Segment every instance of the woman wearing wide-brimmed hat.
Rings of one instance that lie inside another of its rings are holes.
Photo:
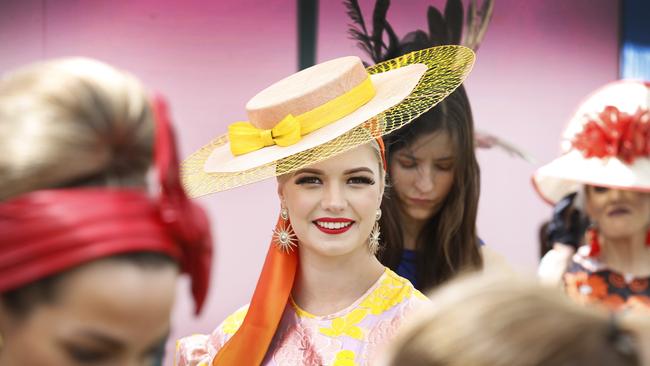
[[[365,69],[358,57],[344,57],[313,66],[278,82],[256,95],[247,105],[249,122],[238,122],[230,126],[228,135],[219,138],[193,155],[184,165],[185,185],[196,195],[222,190],[270,177],[278,177],[278,194],[282,205],[274,236],[251,303],[229,317],[210,335],[189,336],[179,342],[176,361],[179,365],[332,364],[368,364],[410,311],[427,299],[410,284],[382,265],[374,255],[378,245],[380,205],[384,189],[385,169],[382,136],[404,125],[436,104],[459,86],[471,68],[474,58],[472,51],[462,46],[444,46],[420,51]]]
[[[586,214],[591,224],[585,235],[583,245],[574,253],[570,250],[552,249],[543,260],[540,271],[543,280],[550,282],[561,278],[568,294],[578,302],[603,304],[614,310],[630,308],[650,309],[650,110],[650,84],[639,81],[618,81],[606,85],[589,96],[580,106],[563,135],[565,151],[563,155],[538,170],[533,177],[534,185],[543,199],[554,204],[570,194],[577,194],[572,204]]]

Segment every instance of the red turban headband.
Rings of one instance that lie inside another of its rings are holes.
[[[95,260],[119,254],[138,252],[153,252],[168,255],[179,263],[182,271],[191,275],[193,293],[197,314],[201,308],[207,295],[212,255],[212,245],[208,220],[203,210],[189,201],[181,185],[174,136],[168,117],[166,103],[159,97],[154,97],[152,105],[156,124],[155,149],[155,163],[159,175],[160,191],[154,198],[144,190],[102,187],[40,190],[25,194],[0,204],[0,293],[21,287],[38,280]]]

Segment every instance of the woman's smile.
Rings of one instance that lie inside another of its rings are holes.
[[[338,218],[322,217],[324,218],[319,218],[313,221],[314,225],[321,231],[327,234],[337,235],[338,234],[342,234],[348,231],[356,221],[346,218]]]

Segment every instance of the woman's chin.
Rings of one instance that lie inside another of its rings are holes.
[[[432,217],[434,213],[432,209],[416,208],[409,207],[406,211],[406,215],[412,220],[417,221],[425,221]]]
[[[317,255],[324,257],[339,257],[349,255],[357,251],[364,244],[354,243],[349,240],[329,240],[327,241],[321,241],[316,245],[309,245],[303,244],[303,248],[312,252]]]

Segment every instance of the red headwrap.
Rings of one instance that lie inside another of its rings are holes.
[[[181,270],[191,276],[196,312],[200,311],[207,294],[212,256],[212,245],[208,220],[203,210],[189,201],[181,185],[174,137],[168,117],[166,105],[161,97],[154,97],[152,105],[156,123],[155,152],[155,163],[159,174],[160,192],[154,199],[144,190],[117,188],[83,188],[42,190],[29,193],[0,204],[0,292],[11,290],[97,259],[125,253],[140,252],[155,252],[168,255],[180,262]]]

